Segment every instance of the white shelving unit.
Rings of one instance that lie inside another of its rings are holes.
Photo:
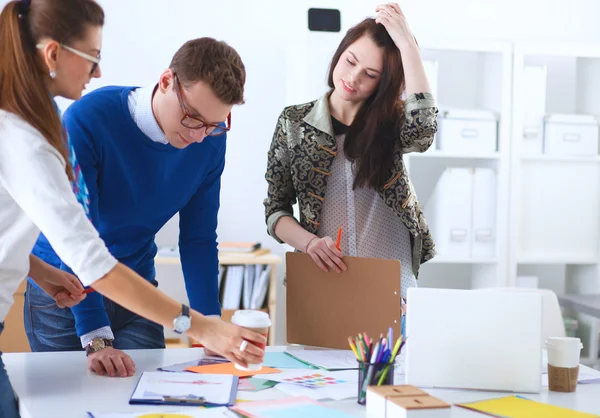
[[[600,259],[600,156],[545,155],[541,149],[534,150],[525,143],[524,134],[528,122],[526,105],[532,98],[524,93],[528,86],[525,74],[526,65],[546,68],[545,114],[561,113],[565,114],[600,115],[600,97],[597,93],[600,87],[600,46],[565,44],[516,43],[514,47],[513,120],[511,158],[511,167],[508,263],[508,285],[514,285],[518,275],[534,275],[539,277],[539,287],[552,289],[558,294],[600,293],[599,267]],[[598,366],[598,319],[580,316],[580,334],[584,343],[584,362]]]
[[[495,171],[496,179],[495,254],[487,256],[459,255],[445,254],[439,251],[435,258],[422,266],[419,282],[421,286],[455,288],[476,288],[502,286],[506,285],[508,234],[508,187],[509,183],[512,93],[512,47],[510,43],[498,42],[424,42],[421,38],[420,43],[423,59],[437,64],[437,80],[430,80],[441,112],[452,109],[473,110],[490,110],[499,115],[497,151],[493,152],[476,152],[465,149],[457,152],[438,149],[437,139],[430,150],[422,154],[414,153],[405,155],[405,161],[418,197],[428,220],[432,223],[427,214],[438,203],[433,200],[432,195],[443,173],[449,168],[459,167],[472,169],[490,168]],[[434,241],[440,233],[431,224]]]

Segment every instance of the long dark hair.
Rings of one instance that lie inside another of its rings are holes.
[[[367,18],[349,30],[341,42],[332,59],[329,70],[328,83],[330,87],[334,89],[333,74],[334,70],[341,56],[349,46],[365,35],[370,37],[378,47],[383,48],[383,69],[379,83],[375,91],[364,103],[358,112],[347,133],[345,139],[344,151],[348,159],[356,163],[357,169],[354,181],[354,188],[361,187],[371,187],[376,188],[384,184],[390,176],[393,165],[393,146],[398,134],[396,131],[401,122],[403,115],[403,103],[400,96],[405,89],[405,80],[400,51],[394,43],[384,26],[375,22],[373,18]]]
[[[102,26],[104,22],[104,14],[102,8],[93,0],[23,0],[8,2],[0,14],[0,109],[16,114],[36,129],[65,159],[67,176],[72,180],[73,176],[68,156],[68,152],[63,141],[63,128],[53,101],[46,84],[48,77],[47,70],[36,53],[36,43],[41,39],[47,37],[63,44],[83,38],[88,25],[95,26]]]

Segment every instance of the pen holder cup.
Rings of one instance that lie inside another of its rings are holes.
[[[359,373],[358,384],[358,403],[362,405],[366,405],[366,397],[367,387],[371,385],[379,386],[386,385],[392,385],[394,380],[394,363],[373,363],[358,361],[359,368],[358,373]]]

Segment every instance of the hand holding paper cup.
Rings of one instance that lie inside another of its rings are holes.
[[[268,314],[264,312],[255,310],[237,310],[231,318],[231,322],[236,325],[246,328],[267,337],[271,325],[271,321]],[[257,364],[248,364],[248,368],[245,368],[236,364],[235,367],[240,370],[249,371],[257,371],[262,369],[262,362]],[[244,351],[250,343],[245,340],[240,347],[240,351]],[[260,348],[264,350],[266,346],[260,346]]]
[[[580,353],[583,346],[579,338],[563,337],[552,337],[547,339],[545,344],[548,355],[548,368],[549,390],[559,392],[575,392],[577,384],[579,368]]]

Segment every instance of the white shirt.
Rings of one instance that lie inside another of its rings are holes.
[[[132,90],[128,95],[128,108],[130,113],[138,128],[149,138],[153,141],[164,144],[168,144],[169,143],[164,133],[160,127],[154,116],[152,108],[152,99],[156,86],[152,87],[145,87]]]
[[[39,132],[16,115],[0,109],[0,321],[4,320],[13,302],[13,294],[29,271],[29,256],[41,230],[61,259],[69,265],[84,285],[88,286],[104,276],[116,265],[117,261],[110,253],[96,230],[87,218],[83,208],[78,202],[66,175],[64,159]]]
[[[345,135],[336,135],[337,154],[332,163],[330,176],[328,180],[320,227],[318,233],[319,237],[329,236],[336,240],[339,226],[343,226],[341,245],[342,251],[345,255],[371,258],[398,259],[401,263],[401,295],[405,300],[408,287],[417,287],[417,282],[412,270],[412,252],[409,231],[393,211],[383,200],[374,188],[360,188],[353,190],[354,173],[352,164],[346,157],[344,153],[344,143]]]

